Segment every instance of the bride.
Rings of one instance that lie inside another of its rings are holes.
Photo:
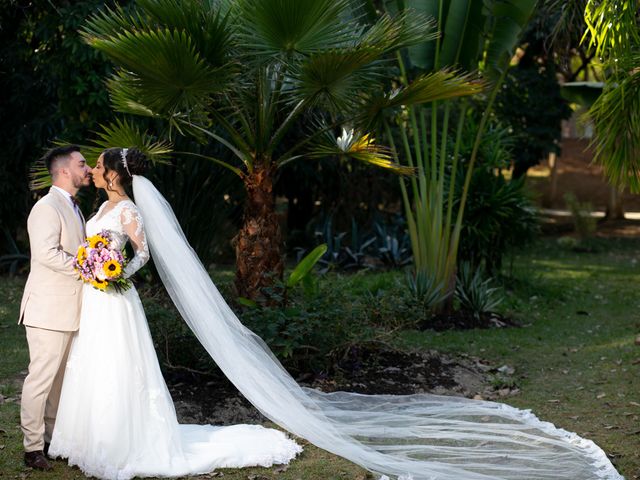
[[[77,465],[87,475],[110,479],[127,479],[137,476],[179,476],[209,472],[219,467],[269,466],[278,463],[287,463],[303,449],[279,431],[255,425],[238,425],[227,427],[179,425],[171,398],[161,373],[140,299],[134,287],[121,293],[99,291],[85,284],[82,301],[81,330],[73,340],[55,426],[48,455],[66,457],[71,465]],[[127,196],[124,189],[131,183],[131,174],[142,173],[145,162],[144,156],[135,149],[108,149],[100,157],[92,173],[96,187],[107,190],[109,200],[102,204],[96,215],[87,222],[86,229],[89,236],[108,229],[120,249],[129,239],[136,254],[125,267],[124,276],[129,278],[149,260],[149,254],[143,220],[137,207]]]
[[[144,157],[135,149],[106,149],[93,172],[95,185],[108,191],[109,199],[87,224],[87,234],[109,229],[122,245],[128,238],[137,253],[126,268],[126,275],[133,275],[149,258],[147,242],[164,285],[180,313],[221,370],[256,408],[284,429],[388,479],[409,480],[562,480],[622,479],[603,451],[591,441],[537,419],[531,412],[503,404],[427,394],[401,396],[356,394],[345,392],[325,393],[299,386],[276,359],[261,339],[243,326],[225,302],[188,243],[168,203],[143,174]],[[136,476],[174,476],[207,472],[219,467],[287,463],[302,449],[281,432],[250,425],[223,427],[179,425],[155,355],[140,300],[134,288],[121,294],[100,292],[85,286],[80,330],[72,346],[49,454],[64,457],[88,474],[104,478],[127,479]],[[123,188],[131,182],[136,204],[125,196]]]

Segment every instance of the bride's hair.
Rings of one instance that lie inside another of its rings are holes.
[[[149,163],[146,155],[134,147],[127,149],[126,156],[126,168],[123,162],[122,152],[123,154],[123,148],[116,147],[107,149],[103,152],[104,178],[107,183],[106,174],[110,171],[116,171],[119,177],[121,185],[125,188],[130,187],[132,180],[132,175],[143,175],[146,171]]]

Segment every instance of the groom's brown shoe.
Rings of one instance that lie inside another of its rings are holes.
[[[39,470],[47,471],[52,470],[52,466],[49,462],[44,455],[43,451],[35,451],[33,452],[25,452],[24,457],[24,462],[26,466],[34,469]]]

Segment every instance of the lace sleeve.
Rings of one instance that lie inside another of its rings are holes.
[[[134,257],[130,260],[124,270],[123,278],[129,278],[136,272],[146,264],[150,257],[144,229],[142,217],[136,207],[127,205],[123,209],[120,217],[125,233],[128,237],[134,249],[135,253]]]

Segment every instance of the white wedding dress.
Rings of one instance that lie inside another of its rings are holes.
[[[601,449],[591,441],[538,419],[530,412],[499,403],[428,394],[406,395],[363,395],[346,392],[327,393],[302,387],[289,375],[262,340],[243,326],[217,289],[187,241],[169,204],[148,179],[133,175],[133,191],[154,262],[163,283],[181,315],[218,366],[246,398],[268,418],[291,433],[380,475],[380,479],[420,480],[624,480]],[[88,473],[111,478],[144,475],[172,476],[209,470],[221,466],[264,465],[291,460],[301,449],[281,433],[249,425],[223,428],[178,426],[170,398],[160,373],[139,299],[134,289],[121,295],[85,289],[82,322],[71,352],[50,452],[65,457]],[[120,218],[113,211],[88,222],[89,234],[108,227],[124,242],[125,234],[133,238],[140,234],[132,225],[141,226],[133,204],[129,204]],[[140,249],[131,269],[146,261],[146,248]]]
[[[268,466],[287,463],[303,449],[282,432],[257,425],[238,425],[221,427],[178,424],[173,403],[161,373],[141,302],[134,286],[123,293],[103,292],[84,285],[80,330],[73,341],[65,375],[58,413],[49,451],[49,455],[67,458],[71,465],[77,465],[85,474],[106,479],[129,479],[136,476],[179,476],[209,472],[222,467]],[[115,208],[107,211],[104,203],[95,217],[87,221],[87,236],[109,229],[117,247],[121,248],[129,238],[140,248],[125,269],[125,276],[130,276],[148,261],[149,253],[141,218],[134,203],[128,200],[117,203]]]

